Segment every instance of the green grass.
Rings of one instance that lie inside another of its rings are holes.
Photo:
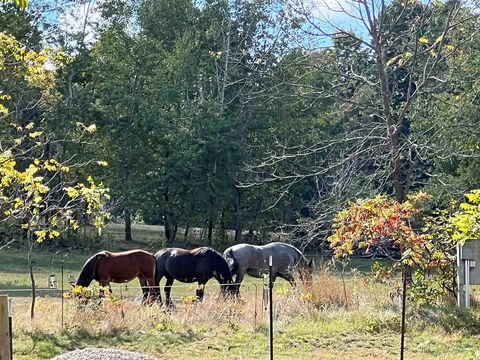
[[[78,325],[71,325],[62,330],[47,330],[34,327],[17,331],[15,338],[15,359],[46,359],[66,351],[90,346],[113,347],[143,352],[166,359],[264,359],[268,357],[268,328],[265,321],[256,326],[243,322],[237,325],[229,322],[226,318],[216,323],[199,321],[187,323],[181,320],[181,308],[166,315],[157,309],[158,318],[143,328],[132,327],[127,323],[119,322],[105,329],[92,330]],[[364,357],[368,359],[397,359],[399,351],[399,335],[397,323],[393,323],[388,315],[381,313],[367,315],[360,312],[352,312],[334,311],[319,318],[300,314],[297,319],[287,323],[278,320],[275,327],[275,350],[277,359],[311,359],[315,358],[330,359],[359,359]],[[477,359],[480,342],[478,335],[452,334],[440,331],[436,328],[429,326],[420,331],[408,332],[406,340],[407,345],[406,359]],[[384,325],[376,328],[370,327],[371,322]],[[143,309],[129,309],[141,313]]]
[[[50,251],[46,249],[38,249],[34,254],[32,263],[36,283],[38,288],[47,288],[49,275],[54,273],[57,278],[58,288],[61,288],[61,267],[63,261],[64,271],[64,284],[65,288],[69,287],[68,280],[68,275],[78,273],[88,256],[90,256],[79,251],[75,252],[65,251]],[[22,290],[27,290],[31,288],[31,281],[28,271],[27,258],[27,254],[24,249],[19,248],[15,249],[4,249],[0,251],[0,294],[5,292],[5,290],[20,290],[8,292],[10,296],[22,295]]]
[[[71,286],[69,280],[76,280],[84,263],[93,254],[80,250],[39,249],[34,252],[33,263],[33,268],[37,291],[39,296],[52,295],[60,296],[61,282],[61,267],[63,262],[64,279],[63,283],[65,291],[69,290]],[[9,248],[0,251],[0,294],[7,294],[12,297],[29,295],[31,287],[31,281],[28,271],[26,251],[20,248],[15,249]],[[138,280],[134,279],[125,285],[111,284],[114,293],[120,297],[120,287],[124,298],[139,298],[141,294]],[[172,293],[172,299],[178,299],[184,296],[194,296],[196,284],[184,284],[176,281]],[[246,278],[244,287],[253,292],[255,285],[260,292],[264,284],[262,279]],[[213,278],[207,285],[205,291],[207,295],[218,291],[218,286]],[[55,275],[57,282],[57,291],[48,290],[48,281],[51,274]],[[286,283],[283,279],[278,279],[278,287]],[[163,289],[166,279],[162,279],[160,285]],[[96,286],[95,282],[91,285]]]
[[[106,249],[130,248],[136,245],[140,245],[147,250],[155,251],[162,247],[171,246],[166,240],[163,226],[139,224],[132,225],[132,235],[133,243],[125,243],[125,226],[122,224],[109,223],[106,227],[100,237],[94,228],[83,228],[79,230],[79,237],[86,242],[94,243],[100,239]],[[203,229],[197,228],[190,228],[187,239],[184,238],[184,229],[178,229],[177,235],[174,246],[189,248],[205,245],[207,234]],[[223,235],[227,236],[220,241],[214,238],[212,246],[220,250],[222,250],[232,244],[234,236],[233,232],[227,232]]]
[[[58,292],[40,292],[36,308],[36,319],[32,322],[29,318],[29,280],[25,250],[10,248],[0,250],[0,293],[7,293],[13,297],[15,334],[14,339],[15,359],[48,359],[56,355],[73,349],[93,346],[113,347],[142,352],[166,359],[268,359],[268,315],[263,309],[261,297],[263,286],[261,279],[247,278],[241,292],[245,303],[229,304],[218,300],[218,284],[213,280],[208,283],[204,302],[200,304],[183,303],[182,299],[195,294],[195,285],[175,283],[171,296],[176,300],[176,308],[167,312],[158,306],[145,307],[140,305],[140,293],[136,279],[122,288],[121,295],[124,300],[120,301],[120,285],[113,285],[116,300],[99,305],[90,304],[85,308],[79,308],[73,300],[65,300],[65,327],[61,326],[61,303]],[[365,287],[362,281],[363,273],[370,269],[372,260],[353,260],[346,269],[346,279],[348,308],[344,307],[344,295],[338,273],[322,272],[317,275],[315,286],[307,300],[307,290],[293,290],[282,280],[275,285],[275,350],[277,359],[398,359],[400,314],[388,295],[390,288],[378,285]],[[480,310],[458,311],[454,309],[434,309],[417,311],[409,310],[406,340],[406,359],[480,359]],[[60,288],[60,266],[64,264],[64,288],[69,289],[68,278],[70,273],[75,280],[86,259],[98,250],[44,248],[34,251],[34,270],[38,288],[46,288],[49,274],[55,274]],[[133,244],[120,243],[119,248],[137,247],[156,250],[158,237],[157,228],[136,228],[138,241]],[[119,226],[108,230],[113,238],[122,236]]]

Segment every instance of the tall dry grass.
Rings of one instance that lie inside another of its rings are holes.
[[[65,300],[63,330],[61,319],[61,300],[57,298],[38,298],[37,303],[36,318],[32,321],[29,317],[29,298],[13,298],[16,355],[28,357],[36,349],[38,355],[41,347],[50,348],[49,356],[77,347],[94,346],[118,346],[148,353],[170,359],[183,358],[188,354],[193,358],[205,358],[206,354],[215,359],[233,358],[242,359],[266,358],[269,313],[263,300],[263,286],[259,284],[241,286],[242,299],[235,301],[226,301],[218,295],[218,284],[212,285],[207,291],[203,302],[191,301],[192,286],[174,286],[171,293],[177,296],[175,308],[167,309],[158,305],[142,306],[137,289],[132,289],[123,300],[119,298],[118,290],[113,292],[118,297],[101,301],[93,300],[86,305],[81,305],[73,299]],[[371,358],[397,359],[396,346],[392,341],[398,338],[400,319],[399,311],[389,295],[390,289],[385,286],[366,283],[361,275],[352,273],[342,277],[327,267],[316,273],[311,284],[292,288],[288,284],[276,283],[274,290],[274,311],[276,346],[289,354],[302,355],[297,358],[355,358],[361,354],[364,358],[371,351],[375,350]],[[447,349],[450,341],[456,341],[456,337],[463,339],[458,331],[464,328],[477,335],[480,322],[480,313],[455,313],[434,311],[420,313],[418,318],[409,314],[409,340],[411,344],[422,337],[430,341],[432,333],[437,337],[432,340]],[[235,356],[225,357],[236,345],[240,350],[236,350]],[[197,349],[196,356],[191,355],[193,342]],[[248,349],[256,350],[256,355],[248,355]],[[35,358],[50,358],[44,354]]]
[[[73,299],[64,299],[64,328],[82,328],[88,331],[105,331],[112,328],[133,331],[147,330],[158,327],[180,328],[197,324],[214,326],[220,324],[228,324],[232,326],[246,326],[254,328],[265,326],[268,319],[264,294],[264,289],[261,285],[252,286],[248,285],[242,288],[242,297],[238,300],[225,300],[219,296],[217,291],[212,287],[202,302],[194,302],[190,296],[178,298],[174,308],[167,309],[157,304],[149,306],[141,305],[139,296],[121,300],[117,291],[115,298],[93,301],[86,305],[81,305]],[[365,287],[360,276],[348,276],[343,279],[325,267],[316,275],[308,286],[291,287],[287,284],[276,284],[274,288],[274,308],[276,320],[282,323],[289,323],[301,316],[309,316],[313,313],[357,310],[390,306],[392,302],[384,288],[372,286]],[[47,331],[58,331],[62,330],[61,311],[61,299],[45,297],[37,300],[36,310],[37,316],[33,321],[29,316],[30,298],[13,298],[15,328],[22,329],[34,327]],[[172,293],[180,291],[174,285]]]
[[[57,349],[68,349],[74,346],[117,346],[119,341],[140,350],[156,354],[162,351],[159,342],[172,349],[178,344],[194,341],[202,343],[216,344],[218,337],[223,338],[223,345],[228,347],[228,339],[232,336],[248,337],[256,334],[261,337],[267,336],[269,315],[264,297],[262,284],[247,284],[241,288],[241,300],[224,300],[219,294],[218,284],[213,285],[207,289],[203,302],[192,301],[192,286],[173,286],[172,293],[177,296],[174,308],[166,308],[156,304],[149,306],[142,305],[138,289],[132,289],[120,299],[118,289],[114,290],[115,297],[101,300],[92,299],[86,305],[73,299],[64,299],[63,328],[61,316],[61,298],[41,298],[37,300],[36,317],[33,321],[29,317],[30,298],[14,298],[14,325],[18,354],[29,354],[39,344],[51,343]],[[393,308],[387,289],[373,286],[365,287],[360,276],[348,276],[343,279],[328,269],[322,269],[308,286],[291,287],[285,283],[276,283],[274,290],[274,318],[276,331],[306,336],[312,326],[330,333],[357,331],[368,331],[377,332],[396,328],[397,315],[390,313],[384,316],[378,306]]]

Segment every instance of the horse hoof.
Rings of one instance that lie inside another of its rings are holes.
[[[162,310],[164,314],[170,314],[175,311],[175,306],[171,305],[168,306],[164,305],[161,307],[161,311]]]
[[[175,309],[176,307],[173,303],[169,302],[171,303],[168,303],[164,305],[162,305],[162,308],[167,309]]]
[[[237,297],[234,297],[228,300],[231,302],[237,304],[245,305],[246,303],[246,301],[242,300],[239,296],[235,296]]]

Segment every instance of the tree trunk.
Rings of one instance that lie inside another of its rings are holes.
[[[183,240],[184,244],[188,244],[188,236],[190,227],[188,223],[187,222],[184,232],[184,236]]]
[[[166,238],[168,243],[170,243],[171,236],[170,232],[170,228],[168,211],[165,211],[164,214],[164,230],[165,236]]]
[[[36,286],[34,277],[32,261],[33,253],[33,241],[31,237],[30,231],[27,231],[27,240],[28,248],[27,259],[31,283],[32,297],[31,303],[30,314],[31,319],[34,319],[35,312],[36,290]]]
[[[248,237],[249,241],[249,243],[255,243],[255,237],[254,230],[252,226],[250,226],[249,229],[247,237]]]
[[[207,235],[208,245],[211,246],[212,246],[213,242],[213,221],[211,218],[208,222],[208,237]]]
[[[399,138],[398,130],[394,130],[389,133],[392,155],[392,178],[394,194],[397,201],[401,203],[405,202],[405,190],[404,185],[402,181],[402,171],[401,148]],[[389,122],[389,127],[393,125]]]
[[[175,242],[177,230],[178,230],[178,225],[175,219],[173,212],[166,210],[164,214],[165,221],[164,224],[165,237],[170,245],[173,246]]]
[[[249,221],[250,225],[249,226],[249,236],[251,239],[251,241],[256,240],[255,237],[254,232],[254,228],[257,227],[257,221],[261,213],[261,211],[263,204],[265,196],[265,187],[262,187],[262,192],[261,190],[260,196],[257,202],[257,205],[250,216]]]
[[[240,243],[242,240],[242,222],[241,201],[241,197],[242,193],[240,188],[236,187],[235,198],[235,207],[234,205],[235,213],[235,237],[234,239],[235,243]]]
[[[173,230],[173,233],[171,245],[173,248],[175,245],[176,236],[178,229],[178,224],[179,223],[175,222]]]
[[[222,210],[220,218],[220,227],[218,239],[219,239],[219,243],[222,244],[226,242],[228,242],[226,238],[227,238],[225,226],[225,206]]]
[[[129,209],[125,209],[125,215],[124,213],[125,219],[124,217],[125,223],[125,241],[128,242],[133,242],[132,234],[131,221],[131,213]]]
[[[392,178],[394,193],[398,202],[403,202],[405,199],[405,190],[402,181],[402,175],[401,146],[399,136],[399,129],[396,123],[392,109],[390,89],[386,63],[386,53],[383,41],[379,38],[382,36],[378,32],[374,34],[374,40],[376,56],[376,62],[380,83],[380,90],[384,114],[387,127],[387,135],[389,139],[392,159]]]
[[[166,209],[164,213],[164,219],[165,217],[164,226],[165,235],[167,242],[173,246],[175,242],[176,234],[178,229],[178,225],[173,211],[171,211],[169,199],[169,191],[168,186],[163,194],[166,205]]]

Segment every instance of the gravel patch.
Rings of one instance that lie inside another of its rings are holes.
[[[158,359],[139,353],[115,349],[95,348],[87,348],[83,349],[77,350],[62,354],[53,358],[52,360],[158,360]]]

